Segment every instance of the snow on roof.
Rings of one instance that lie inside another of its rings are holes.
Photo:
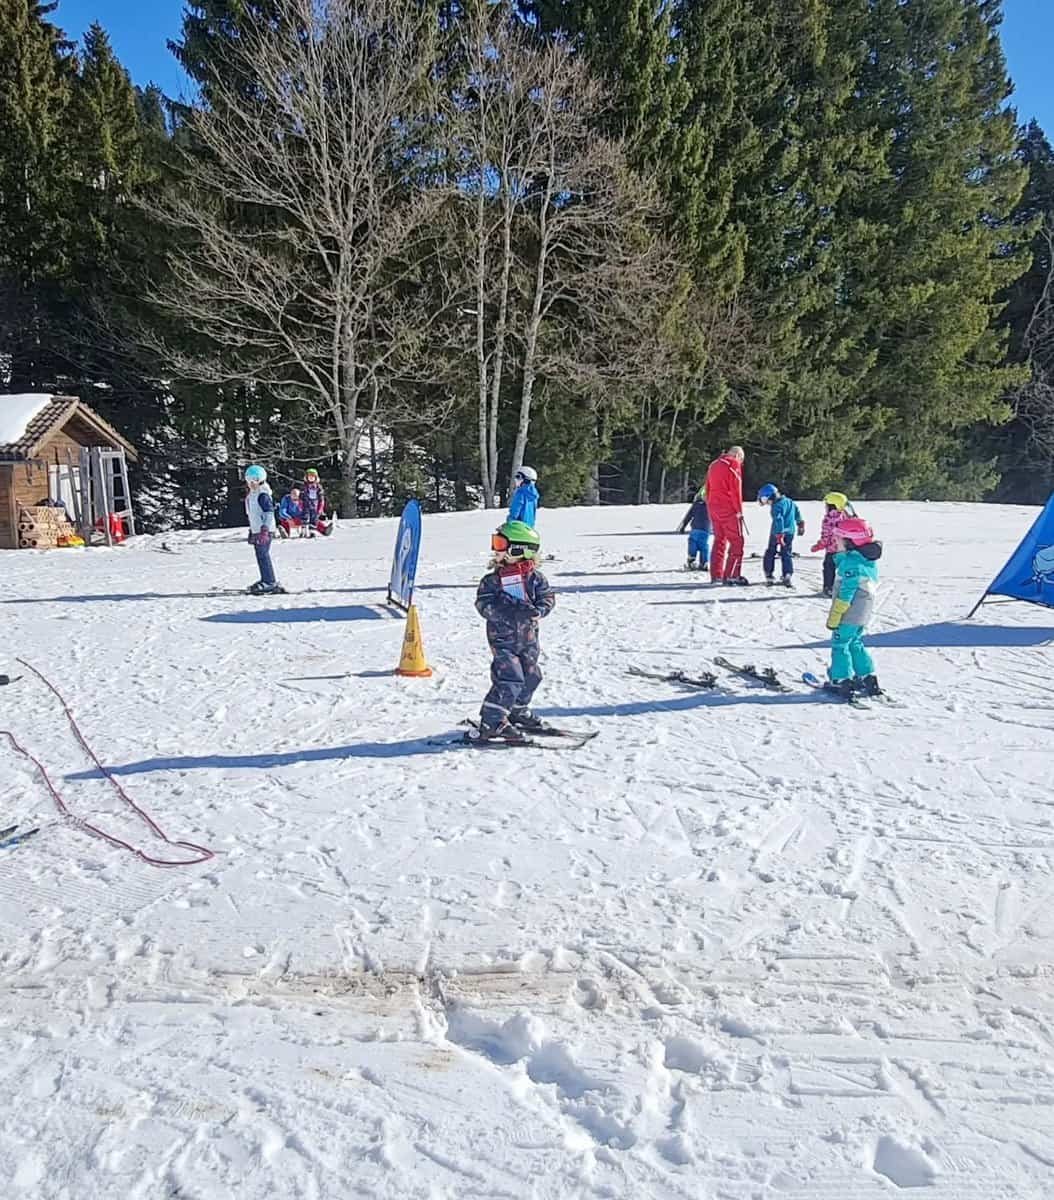
[[[25,436],[30,424],[52,400],[53,396],[49,394],[24,394],[20,395],[0,395],[0,445],[10,445],[18,442]]]

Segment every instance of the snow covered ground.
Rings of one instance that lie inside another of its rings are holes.
[[[0,856],[0,1197],[177,1200],[421,1197],[863,1200],[912,1192],[936,1200],[1038,1200],[1054,1191],[1054,651],[1054,614],[1022,604],[986,606],[969,625],[960,621],[1030,525],[1034,511],[986,506],[867,504],[886,549],[874,645],[881,680],[906,706],[856,713],[802,688],[780,696],[727,676],[717,694],[627,676],[626,668],[706,670],[716,654],[777,668],[793,681],[826,661],[818,559],[801,550],[797,590],[710,590],[679,568],[685,539],[669,535],[683,508],[544,510],[540,524],[559,606],[543,628],[546,679],[537,707],[555,721],[601,731],[581,752],[477,752],[430,745],[478,710],[489,667],[482,624],[471,607],[494,518],[486,513],[426,517],[418,596],[432,679],[394,679],[403,626],[382,607],[396,523],[343,524],[334,538],[278,546],[279,578],[298,594],[260,599],[219,593],[256,577],[243,531],[173,535],[108,550],[2,554],[3,670],[24,678],[0,691],[0,725],[43,760],[72,811],[157,856],[171,855],[93,770],[50,691],[14,661],[18,654],[53,677],[99,756],[168,833],[217,851],[204,867],[159,870],[59,819],[40,776],[0,738],[0,824],[42,825],[38,838]],[[765,515],[752,510],[753,549],[760,549]],[[804,506],[813,535],[821,506]]]

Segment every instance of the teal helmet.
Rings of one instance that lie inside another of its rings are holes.
[[[251,482],[264,483],[267,479],[267,474],[265,469],[258,465],[250,465],[245,469],[244,476],[246,482]]]

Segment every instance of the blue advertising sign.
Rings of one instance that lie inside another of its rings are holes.
[[[388,592],[388,603],[407,610],[412,602],[422,529],[420,503],[415,499],[408,502],[403,511],[398,531]]]
[[[1007,563],[968,616],[972,617],[988,595],[999,595],[1054,608],[1054,496],[1053,494],[1033,525]]]

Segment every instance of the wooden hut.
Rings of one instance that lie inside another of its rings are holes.
[[[36,395],[0,395],[0,548],[58,545],[64,530],[78,532],[86,541],[98,536],[110,542],[118,531],[134,533],[126,459],[137,460],[136,449],[88,405],[73,396]]]

